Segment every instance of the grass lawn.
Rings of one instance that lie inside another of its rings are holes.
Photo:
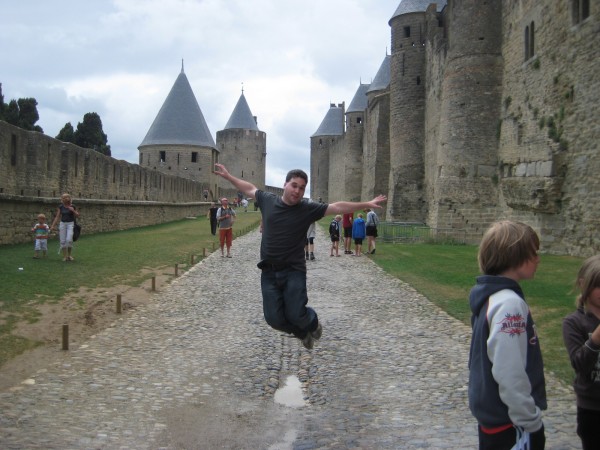
[[[0,246],[0,283],[2,287],[0,297],[0,366],[13,356],[41,344],[12,335],[15,324],[20,320],[35,321],[38,315],[35,305],[48,302],[57,302],[66,294],[82,287],[95,288],[99,286],[109,287],[120,284],[135,286],[152,277],[151,273],[142,274],[143,269],[178,265],[178,269],[182,272],[190,267],[192,254],[196,263],[202,258],[204,247],[210,252],[219,247],[217,237],[210,234],[209,221],[203,216],[164,224],[114,232],[86,235],[84,230],[81,238],[75,245],[73,253],[75,262],[64,262],[58,252],[58,239],[54,236],[48,243],[49,253],[46,259],[33,259],[33,243],[25,244]],[[261,214],[253,212],[238,212],[233,236],[257,227]]]
[[[413,244],[400,244],[377,242],[377,253],[369,257],[388,273],[412,286],[434,303],[465,324],[470,324],[470,311],[468,301],[468,295],[479,273],[477,261],[477,246],[469,245],[452,245],[417,243]],[[521,283],[527,302],[530,306],[540,340],[546,372],[552,372],[568,384],[572,382],[573,373],[562,338],[562,319],[575,309],[574,305],[576,294],[573,288],[575,277],[584,258],[548,255],[543,254],[535,278]],[[332,217],[322,219],[319,223],[327,230]]]
[[[22,320],[35,321],[37,316],[35,305],[46,302],[57,302],[67,293],[83,287],[113,286],[119,284],[138,285],[153,275],[141,273],[143,269],[178,265],[181,272],[190,267],[192,254],[198,262],[206,247],[209,252],[218,247],[218,239],[210,234],[209,224],[204,216],[193,220],[188,219],[165,224],[109,233],[82,236],[74,251],[75,263],[63,263],[58,253],[58,243],[55,237],[49,242],[50,256],[45,260],[33,260],[33,243],[0,247],[0,282],[2,286],[0,297],[0,365],[13,356],[39,344],[10,334],[16,322]],[[468,294],[478,273],[476,246],[431,244],[389,244],[378,242],[376,255],[370,257],[388,273],[410,284],[434,303],[462,322],[469,324]],[[546,370],[553,373],[569,384],[573,374],[562,340],[561,324],[563,317],[574,310],[573,280],[583,259],[565,256],[541,255],[541,262],[534,280],[524,281],[522,285],[539,333]],[[261,219],[258,212],[239,213],[234,229],[236,234],[246,232],[256,227]],[[331,217],[320,220],[320,225],[327,231]]]

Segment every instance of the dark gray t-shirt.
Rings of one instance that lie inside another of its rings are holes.
[[[294,206],[286,205],[280,197],[268,192],[256,190],[256,199],[261,208],[263,232],[260,252],[262,260],[267,260],[277,262],[287,262],[294,270],[306,271],[304,248],[307,230],[310,224],[322,218],[327,210],[328,204],[314,202],[304,199]]]

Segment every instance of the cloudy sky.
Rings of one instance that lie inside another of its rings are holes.
[[[3,3],[0,19],[0,80],[6,104],[13,99],[33,97],[38,101],[39,124],[47,135],[55,136],[68,121],[75,127],[87,112],[98,112],[114,158],[138,163],[138,148],[180,72],[182,65],[213,137],[225,126],[244,88],[244,94],[261,130],[267,133],[267,185],[281,186],[286,172],[292,168],[310,169],[310,137],[317,129],[332,103],[350,102],[360,82],[371,82],[390,47],[390,30],[388,22],[401,0],[62,0],[45,1],[23,0]]]

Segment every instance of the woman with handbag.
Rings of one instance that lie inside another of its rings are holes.
[[[69,193],[64,193],[61,197],[61,205],[58,206],[56,214],[51,226],[51,231],[56,229],[56,224],[60,221],[59,227],[60,245],[63,256],[63,261],[73,261],[72,253],[73,241],[73,236],[74,226],[79,215],[79,213],[76,208],[72,203],[72,199]]]

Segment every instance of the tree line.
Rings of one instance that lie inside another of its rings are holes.
[[[83,148],[93,149],[108,156],[111,156],[111,151],[107,136],[103,131],[102,121],[99,115],[94,112],[84,114],[82,122],[79,122],[76,129],[68,121],[55,138],[65,142],[69,142]],[[4,96],[2,92],[2,85],[0,82],[0,119],[25,130],[43,133],[43,129],[35,123],[39,120],[39,114],[37,108],[38,104],[36,98],[20,98],[17,100],[13,99],[6,103],[4,101]]]

